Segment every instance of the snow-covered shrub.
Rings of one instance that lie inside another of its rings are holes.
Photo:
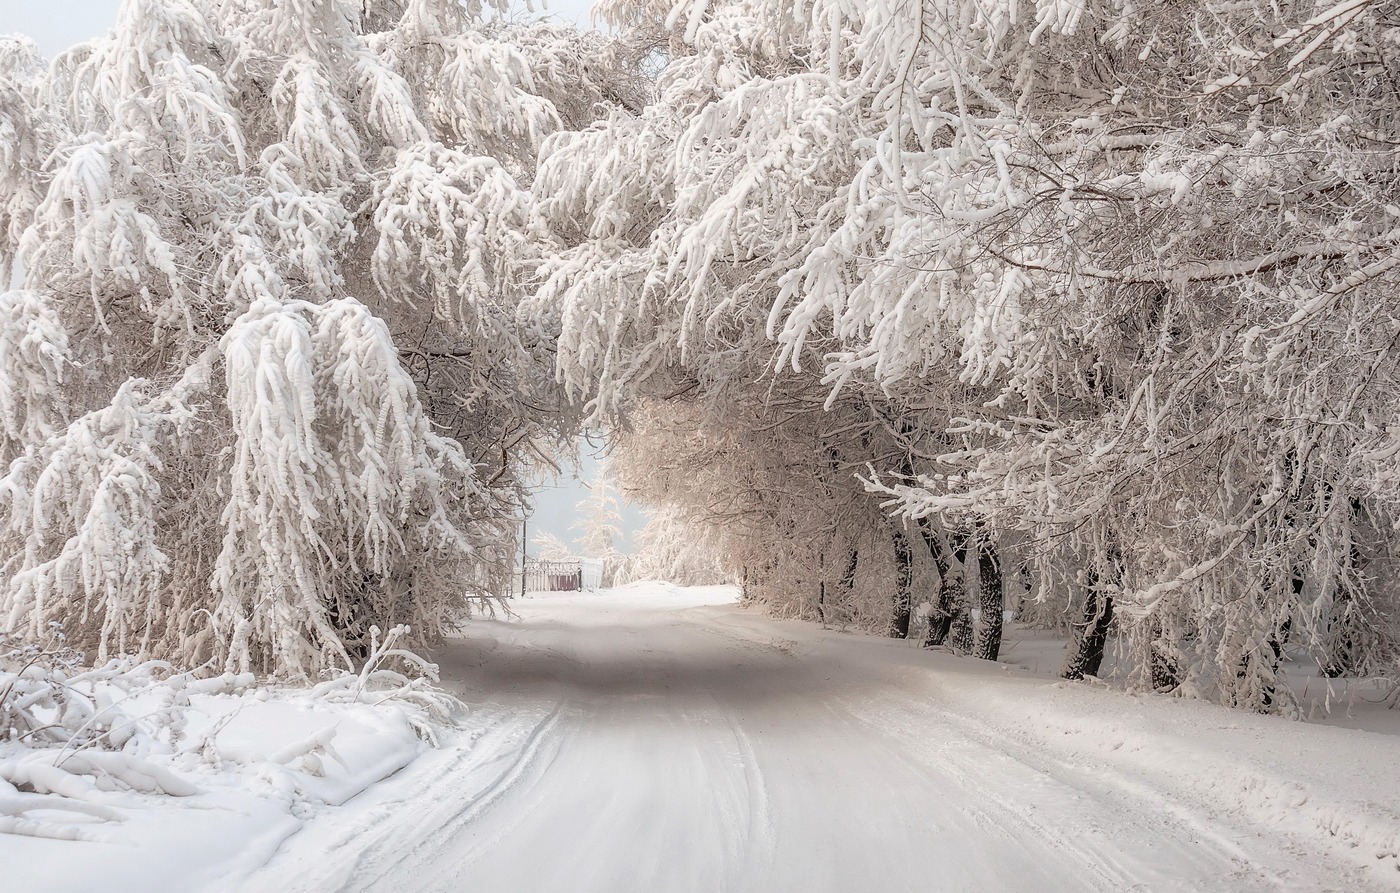
[[[8,635],[0,636],[0,740],[32,747],[56,747],[64,751],[90,749],[146,751],[154,747],[178,745],[183,727],[175,715],[193,693],[235,692],[255,683],[252,674],[223,674],[197,680],[192,674],[174,672],[169,662],[114,658],[99,666],[84,666],[81,654],[64,646],[62,636],[55,631],[53,643],[46,648]]]
[[[465,707],[459,700],[435,686],[439,679],[437,666],[408,650],[395,647],[409,632],[408,626],[400,625],[390,629],[381,642],[379,627],[370,627],[370,652],[358,672],[332,671],[331,678],[316,685],[310,691],[311,697],[330,703],[362,703],[377,706],[390,703],[407,708],[409,724],[419,736],[434,746],[438,744],[438,730],[448,725]],[[401,672],[385,665],[395,660],[404,666]]]
[[[34,740],[40,742],[66,741],[71,733],[65,730],[62,723],[69,693],[55,674],[74,671],[81,663],[82,655],[62,646],[62,633],[55,629],[51,631],[51,641],[47,646],[31,641],[23,641],[10,634],[0,633],[0,741]]]
[[[46,647],[0,633],[0,832],[67,839],[91,839],[91,821],[122,821],[126,816],[105,799],[102,792],[128,791],[177,796],[191,796],[197,789],[187,779],[148,759],[180,747],[184,725],[182,710],[192,692],[230,691],[253,684],[253,676],[222,676],[195,682],[183,675],[173,675],[167,662],[113,659],[98,667],[82,667],[81,655],[65,647],[56,626]],[[77,814],[78,820],[66,823],[56,818],[66,813]]]

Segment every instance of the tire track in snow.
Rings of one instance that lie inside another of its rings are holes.
[[[562,701],[534,727],[504,770],[479,791],[453,803],[451,811],[430,835],[420,838],[414,846],[403,852],[395,850],[387,860],[382,857],[361,865],[357,876],[373,872],[361,889],[373,890],[387,880],[392,889],[402,890],[401,868],[410,865],[421,865],[446,851],[454,852],[453,861],[469,860],[472,852],[448,846],[460,838],[464,830],[478,820],[508,795],[514,793],[527,779],[536,780],[547,771],[558,751],[558,742],[552,737],[568,704]],[[454,783],[453,773],[438,779],[435,788]],[[478,842],[472,849],[479,850],[490,845],[495,838]]]
[[[1050,842],[1058,859],[1072,872],[1080,876],[1088,887],[1105,891],[1140,890],[1151,889],[1134,878],[1140,876],[1141,864],[1129,865],[1110,851],[1085,851],[1082,826],[1074,827],[1035,818],[1034,807],[1029,808],[1025,794],[1034,788],[1024,783],[1016,785],[1020,797],[1007,796],[1002,790],[1008,775],[1028,775],[1057,780],[1052,772],[1018,759],[1001,748],[951,736],[933,742],[926,737],[914,743],[844,707],[831,707],[862,728],[871,741],[886,740],[892,752],[899,755],[906,771],[914,775],[950,781],[966,791],[967,800],[961,806],[984,830],[1002,835],[1010,842],[1031,838]],[[977,804],[978,798],[987,802],[990,807]],[[952,721],[944,729],[958,728]],[[920,752],[928,755],[922,759],[914,755]]]
[[[906,782],[916,778],[930,786],[929,799],[932,803],[953,784],[961,788],[964,795],[956,805],[955,818],[971,822],[982,834],[1001,842],[1006,849],[1024,848],[1049,840],[1055,844],[1053,854],[1064,867],[1063,874],[1077,878],[1076,888],[1112,891],[1135,889],[1130,874],[1119,865],[1107,864],[1083,852],[1071,837],[1046,824],[1028,820],[1021,808],[1004,800],[995,800],[989,808],[976,802],[983,793],[970,774],[950,773],[913,754],[902,739],[889,734],[849,710],[838,696],[826,695],[813,698],[810,709],[826,718],[810,724],[825,737],[836,738],[834,730],[839,728],[850,751],[879,754],[900,771],[890,773]],[[702,610],[686,612],[687,619],[695,622],[695,630],[739,652],[771,659],[775,656],[803,665],[801,643],[782,636],[770,636],[724,620],[733,618]],[[937,830],[952,834],[959,825],[954,821],[944,821]],[[761,767],[761,760],[753,755],[754,767]],[[737,718],[730,723],[739,730]]]
[[[420,864],[436,852],[451,848],[453,832],[491,808],[540,760],[541,749],[566,708],[561,702],[526,729],[524,723],[501,722],[488,725],[469,743],[450,745],[444,751],[428,753],[401,773],[401,785],[381,784],[318,817],[300,831],[289,836],[263,867],[236,881],[229,889],[258,893],[274,888],[282,893],[336,890],[369,890],[407,866]],[[481,778],[489,769],[504,762],[504,767]],[[402,876],[393,885],[402,893]],[[443,798],[443,790],[462,792]],[[512,737],[521,741],[511,746]]]
[[[1078,743],[1045,738],[1047,727],[1019,728],[1019,704],[995,667],[961,664],[941,675],[938,662],[884,639],[828,633],[724,608],[677,604],[666,612],[666,598],[581,596],[524,605],[519,622],[475,627],[492,646],[464,645],[449,676],[491,698],[493,709],[542,717],[492,727],[468,751],[415,774],[407,794],[349,824],[367,837],[342,842],[365,849],[338,883],[322,883],[324,890],[659,893],[720,890],[741,893],[966,890],[1325,890],[1327,865],[1309,870],[1306,855],[1279,856],[1282,872],[1261,868],[1260,854],[1276,855],[1287,841],[1236,844],[1233,825],[1154,775],[1077,750]],[[966,714],[973,691],[994,696],[992,719]]]
[[[1183,862],[1194,862],[1203,873],[1229,868],[1227,881],[1218,873],[1202,875],[1202,882],[1228,883],[1230,890],[1289,890],[1295,885],[1236,842],[1241,835],[1179,802],[1167,792],[1121,774],[1106,764],[1091,769],[1061,758],[1046,749],[1029,746],[990,723],[928,703],[914,701],[899,704],[884,698],[883,711],[874,703],[845,702],[845,708],[875,734],[898,737],[928,756],[925,766],[936,759],[940,770],[979,795],[997,802],[1006,821],[1022,825],[1070,850],[1082,849],[1086,830],[1101,842],[1094,847],[1094,870],[1118,889],[1196,889],[1162,876],[1149,886],[1132,879],[1155,874],[1151,859],[1138,855],[1165,843],[1178,849],[1172,867],[1179,874]],[[1035,819],[1024,796],[1033,787],[1019,784],[1013,797],[1005,787],[985,783],[999,772],[1038,775],[1058,786],[1053,793],[1047,791],[1035,812],[1065,812],[1066,795],[1088,799],[1091,824]],[[936,720],[918,723],[919,728],[957,729],[962,741],[931,742],[902,728],[890,715],[919,712]],[[1141,838],[1133,842],[1136,853],[1123,853],[1126,836]],[[881,717],[866,720],[860,713]]]
[[[1120,852],[1124,835],[1136,835],[1142,851],[1175,847],[1180,857],[1198,864],[1204,882],[1228,870],[1233,889],[1288,890],[1287,880],[1263,867],[1235,842],[1232,835],[1175,802],[1125,777],[1097,777],[1056,760],[1051,754],[1026,747],[988,724],[916,700],[915,691],[900,699],[881,690],[874,700],[885,705],[883,721],[871,721],[871,692],[862,689],[859,697],[837,694],[823,701],[834,721],[856,725],[872,747],[882,746],[913,776],[954,782],[966,792],[959,809],[982,830],[1012,842],[1029,838],[1053,842],[1056,858],[1094,887],[1105,890],[1192,888],[1156,872],[1142,853]],[[793,657],[792,641],[779,635],[768,641],[764,629],[752,629],[744,622],[748,615],[702,609],[686,613],[711,635],[738,641],[746,648],[769,649]],[[888,716],[911,711],[937,718],[934,722],[919,722],[919,735],[902,734],[901,722]],[[1052,807],[1048,812],[1027,804],[1025,796],[1039,785],[1048,788],[1038,797]],[[1076,821],[1065,821],[1067,798],[1083,798]],[[1126,798],[1104,791],[1104,782],[1114,782]],[[1016,785],[997,784],[998,776],[1020,778]],[[862,671],[881,668],[846,667],[857,679]],[[1142,884],[1144,876],[1155,876],[1156,886]],[[1044,811],[1053,817],[1042,820],[1037,816]],[[868,645],[886,644],[878,640],[865,640]],[[1208,853],[1198,853],[1203,839]],[[930,741],[929,729],[940,732]],[[762,627],[775,622],[763,617]],[[820,643],[809,643],[808,653]]]

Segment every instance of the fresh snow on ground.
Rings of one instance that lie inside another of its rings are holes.
[[[420,745],[401,715],[366,703],[320,705],[287,694],[264,701],[227,694],[192,697],[189,742],[212,733],[224,770],[189,750],[163,762],[201,789],[189,798],[114,792],[127,821],[95,824],[95,841],[61,841],[0,834],[7,890],[113,889],[239,891],[569,891],[1206,890],[1400,890],[1400,743],[1393,711],[1359,702],[1324,725],[1263,717],[1199,702],[1056,681],[1050,640],[1022,633],[1011,636],[1005,663],[995,664],[920,650],[916,644],[827,630],[737,607],[733,588],[640,584],[600,594],[538,595],[512,602],[515,617],[475,621],[437,656],[445,685],[471,706],[436,749]],[[277,750],[312,740],[328,726],[338,731],[319,759],[324,779]]]
[[[306,820],[347,801],[413,762],[457,705],[450,698],[381,665],[390,656],[396,632],[360,674],[344,674],[311,688],[253,688],[254,676],[229,674],[201,681],[162,673],[160,663],[133,665],[119,661],[87,672],[40,666],[38,661],[0,674],[0,702],[29,722],[26,734],[0,743],[0,891],[185,891],[217,887],[261,867]]]

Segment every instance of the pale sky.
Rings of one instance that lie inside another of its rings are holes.
[[[114,24],[120,0],[0,0],[0,33],[23,33],[34,39],[45,56],[50,58],[73,44],[98,36]],[[589,25],[588,11],[592,0],[552,0],[543,4],[537,1],[533,4],[537,14],[557,17],[584,27]],[[512,5],[518,7],[521,15],[527,15],[524,3],[518,2]]]
[[[577,550],[577,535],[569,529],[579,520],[577,505],[588,497],[587,483],[599,478],[599,461],[585,442],[579,470],[567,469],[566,474],[557,480],[549,482],[535,491],[535,511],[530,520],[530,540],[541,530],[547,531],[566,543],[574,543]],[[641,507],[624,502],[622,504],[622,530],[626,541],[618,546],[623,552],[628,552],[634,543],[636,532],[646,523]],[[530,554],[535,554],[535,548],[531,545]]]
[[[34,39],[42,53],[49,58],[72,45],[101,35],[115,23],[120,0],[0,0],[0,33],[23,33]],[[536,491],[536,511],[530,522],[531,537],[540,530],[547,531],[566,543],[575,543],[577,537],[570,529],[577,519],[576,506],[589,495],[584,482],[597,476],[597,460],[587,454],[577,475],[572,472]],[[551,0],[542,12],[586,27],[589,23],[588,10],[592,0]],[[622,524],[627,542],[622,548],[630,546],[633,534],[644,522],[641,510],[626,505]],[[521,2],[520,14],[526,14]],[[535,2],[537,12],[542,4]]]
[[[0,33],[22,33],[34,39],[45,56],[51,58],[57,53],[77,43],[100,35],[113,25],[119,5],[118,0],[48,0],[42,3],[31,0],[0,0]]]

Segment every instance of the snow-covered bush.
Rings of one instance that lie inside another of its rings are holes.
[[[358,672],[333,671],[330,678],[311,688],[310,697],[329,703],[362,703],[376,706],[390,702],[409,711],[408,722],[417,735],[435,746],[438,742],[438,730],[450,724],[464,707],[460,701],[435,686],[439,679],[437,666],[411,651],[395,647],[410,631],[407,626],[399,625],[389,630],[381,641],[379,627],[370,627],[369,653]],[[402,665],[402,671],[386,665],[396,661]]]
[[[124,817],[97,792],[126,790],[186,797],[196,788],[184,778],[146,759],[153,753],[167,753],[181,745],[184,728],[182,709],[193,692],[232,691],[252,684],[253,676],[224,675],[198,681],[172,674],[168,662],[114,659],[98,667],[82,667],[80,654],[65,647],[56,627],[45,647],[0,634],[0,832],[86,840],[84,820],[119,821]],[[74,823],[57,822],[53,816],[72,812],[83,818]]]

